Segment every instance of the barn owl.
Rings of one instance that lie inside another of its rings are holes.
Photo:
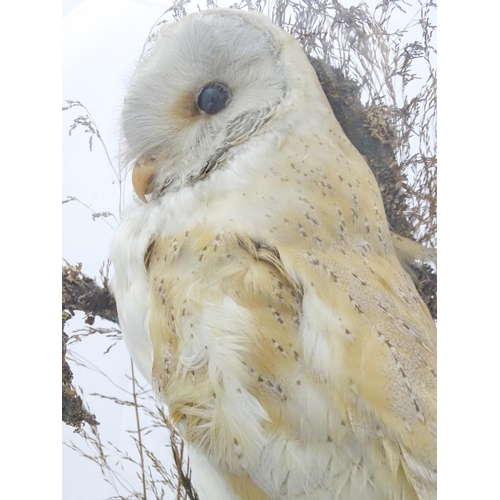
[[[135,363],[167,407],[172,420],[189,447],[194,483],[202,500],[424,500],[436,498],[436,345],[434,321],[397,258],[376,181],[365,161],[344,134],[299,43],[260,13],[228,9],[215,9],[186,16],[181,21],[163,26],[153,47],[140,59],[125,98],[122,116],[127,161],[134,164],[132,179],[137,198],[124,213],[113,240],[114,288],[124,339]]]

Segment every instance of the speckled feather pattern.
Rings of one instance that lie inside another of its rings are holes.
[[[287,86],[271,118],[242,144],[234,146],[219,166],[199,182],[182,184],[145,204],[136,204],[126,212],[114,240],[112,253],[116,272],[114,288],[125,338],[135,362],[168,407],[171,418],[193,451],[193,475],[202,500],[319,499],[360,500],[424,500],[436,498],[436,340],[433,320],[396,256],[377,184],[368,166],[343,133],[299,44],[260,15],[222,11],[197,16],[236,17],[267,31],[279,46],[279,60]]]

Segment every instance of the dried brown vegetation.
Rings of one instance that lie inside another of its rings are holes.
[[[259,9],[300,40],[313,65],[334,112],[349,138],[365,157],[379,183],[391,229],[398,234],[435,248],[437,244],[436,76],[433,21],[436,7],[433,1],[382,0],[373,12],[365,5],[348,8],[333,0],[278,0],[274,2],[245,0],[235,7]],[[137,459],[104,443],[99,434],[95,417],[83,405],[72,384],[72,375],[66,360],[67,341],[76,335],[69,337],[63,331],[63,420],[77,429],[87,442],[89,451],[69,442],[70,447],[98,465],[105,480],[115,488],[117,499],[167,498],[167,492],[178,500],[198,498],[192,486],[183,443],[172,427],[163,408],[152,402],[150,392],[138,384],[132,372],[130,398],[120,399],[100,394],[117,404],[134,407],[137,425],[132,437],[137,449]],[[95,316],[117,323],[116,306],[108,288],[107,269],[101,272],[102,286],[81,273],[81,265],[63,267],[63,330],[75,310],[85,311],[87,332],[76,332],[77,338],[96,333],[105,334],[115,343],[119,337],[119,330],[93,327]],[[437,314],[437,273],[435,266],[424,262],[417,256],[407,268],[435,319]],[[169,443],[174,461],[174,470],[167,470],[158,457],[157,451],[146,446],[141,436],[154,431],[160,433],[159,442]],[[79,101],[69,101],[65,109],[80,108],[85,112],[76,118],[70,132],[80,125],[88,132],[90,149],[95,137],[106,147],[88,110]],[[169,20],[177,19],[186,14],[188,1],[176,0],[152,28],[147,44],[154,40],[158,26]],[[140,486],[119,475],[118,468],[110,463],[111,453],[137,467]],[[403,28],[391,30],[394,18],[404,19]],[[108,217],[109,213],[97,213],[93,218]],[[216,6],[215,2],[207,0],[207,8]],[[109,162],[118,178],[118,172],[108,156]],[[78,200],[69,197],[65,202]]]

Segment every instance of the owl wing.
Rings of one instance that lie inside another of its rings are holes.
[[[427,308],[416,291],[411,279],[403,270],[395,254],[385,255],[345,255],[341,252],[325,255],[318,251],[312,258],[310,253],[291,248],[279,248],[280,253],[287,269],[294,270],[296,279],[304,285],[302,316],[307,334],[306,358],[308,366],[320,377],[330,381],[340,400],[353,431],[362,440],[370,436],[378,436],[379,460],[389,462],[389,455],[394,460],[393,479],[399,473],[396,467],[399,462],[419,499],[436,498],[436,347],[435,326]]]
[[[316,498],[311,494],[301,497],[300,489],[334,491],[343,487],[367,489],[376,476],[376,488],[384,497],[407,498],[432,498],[435,464],[434,323],[408,277],[394,257],[345,255],[341,253],[301,251],[300,246],[272,243],[240,234],[217,234],[199,227],[185,233],[152,241],[146,257],[151,291],[149,328],[153,345],[153,382],[186,440],[203,453],[241,499],[268,499],[278,486],[291,498]]]
[[[149,329],[153,347],[153,384],[168,407],[171,418],[183,436],[199,455],[203,455],[239,498],[256,500],[274,497],[276,476],[281,483],[287,483],[288,466],[277,459],[290,434],[297,433],[298,412],[294,412],[294,423],[290,419],[290,388],[295,376],[300,383],[303,366],[296,362],[300,355],[300,342],[296,335],[299,323],[301,292],[289,278],[275,250],[245,236],[225,233],[217,234],[199,226],[187,232],[152,242],[146,257],[150,281]],[[271,444],[272,437],[284,432],[278,443]],[[219,492],[213,492],[213,498],[218,499]],[[298,454],[295,467],[300,467]]]

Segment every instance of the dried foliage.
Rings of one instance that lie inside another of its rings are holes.
[[[77,393],[73,385],[73,375],[69,365],[66,359],[68,336],[64,331],[65,322],[72,316],[63,309],[62,320],[63,324],[62,337],[62,419],[65,423],[78,429],[85,423],[91,426],[98,425],[95,415],[91,414],[84,406],[81,398]]]
[[[86,320],[87,324],[92,325],[94,321],[95,315],[114,323],[118,323],[115,300],[109,289],[109,280],[108,276],[109,268],[109,262],[101,270],[101,274],[102,286],[99,286],[95,280],[86,276],[81,272],[82,264],[80,263],[75,266],[67,265],[62,267],[62,273],[63,277],[62,284],[62,309],[72,314],[76,310],[84,311],[87,315]]]
[[[235,8],[257,9],[263,12],[299,40],[307,53],[333,110],[348,137],[366,159],[379,182],[389,223],[394,232],[430,247],[437,247],[436,78],[434,36],[435,3],[431,0],[382,0],[373,12],[364,4],[347,9],[334,0],[242,0]],[[63,330],[63,421],[77,427],[77,431],[86,441],[91,453],[71,443],[70,447],[98,465],[105,481],[112,485],[117,493],[116,499],[166,498],[167,490],[173,491],[176,499],[199,500],[191,484],[189,466],[184,454],[184,445],[161,407],[154,403],[150,393],[138,384],[132,372],[132,389],[125,400],[97,394],[119,405],[134,407],[137,426],[131,434],[137,449],[138,459],[102,441],[97,429],[95,418],[83,406],[71,383],[72,375],[65,360],[68,337]],[[101,271],[102,286],[81,273],[80,265],[63,267],[63,327],[75,310],[85,311],[87,329],[72,336],[71,341],[96,333],[107,335],[115,342],[121,337],[117,329],[92,328],[95,316],[117,323],[116,306],[108,288],[107,271]],[[437,318],[437,270],[422,259],[417,258],[406,267],[433,316]],[[69,132],[80,126],[89,134],[90,150],[95,137],[100,141],[117,178],[121,182],[119,170],[112,163],[98,129],[88,110],[79,101],[68,101],[65,110],[78,108],[84,111],[74,121]],[[144,52],[154,40],[160,24],[183,17],[191,0],[174,0],[171,6],[155,23],[144,46]],[[168,443],[174,460],[174,470],[166,470],[156,450],[146,445],[143,438],[153,432],[160,433],[157,442]],[[140,492],[110,464],[110,456],[117,456],[136,467],[140,483]],[[391,30],[392,20],[398,16],[406,17],[404,29]],[[91,215],[95,219],[113,215],[106,212]],[[216,1],[207,0],[207,8],[216,7]],[[91,424],[89,432],[81,426],[84,422]],[[75,201],[85,204],[69,196],[64,202]]]
[[[163,407],[151,403],[152,398],[150,390],[141,386],[134,377],[131,377],[132,391],[127,391],[127,398],[123,399],[102,394],[94,393],[90,395],[110,400],[115,404],[121,406],[133,407],[137,413],[138,429],[128,432],[135,445],[139,458],[134,457],[102,439],[98,429],[95,425],[88,429],[80,428],[76,431],[85,441],[87,449],[82,448],[71,441],[65,444],[71,449],[95,463],[100,469],[104,481],[113,487],[117,494],[108,500],[125,500],[153,498],[157,500],[166,499],[169,491],[174,493],[175,500],[199,500],[191,482],[191,474],[188,460],[185,455],[184,443],[173,427]],[[174,468],[167,469],[157,447],[153,450],[144,441],[145,435],[154,436],[149,442],[164,444],[174,458]],[[141,489],[137,490],[131,478],[124,473],[123,463],[129,463],[138,473]]]
[[[103,271],[103,287],[99,286],[96,281],[86,276],[81,273],[82,264],[74,266],[67,265],[62,268],[62,378],[62,421],[78,429],[85,423],[92,425],[98,424],[94,415],[84,408],[81,398],[77,393],[72,384],[73,374],[66,360],[67,346],[70,338],[64,331],[66,323],[74,314],[76,310],[84,311],[86,315],[86,322],[89,326],[94,323],[96,315],[117,323],[116,304],[108,288],[108,280]]]
[[[74,120],[72,125],[71,125],[68,133],[71,137],[73,131],[78,127],[83,127],[85,133],[89,135],[89,148],[92,152],[94,137],[95,137],[99,140],[105,152],[109,163],[118,177],[118,171],[114,169],[114,166],[105,143],[96,124],[89,111],[82,103],[78,101],[66,100],[66,106],[62,107],[63,112],[73,108],[80,108],[83,110],[83,114],[77,116]]]

